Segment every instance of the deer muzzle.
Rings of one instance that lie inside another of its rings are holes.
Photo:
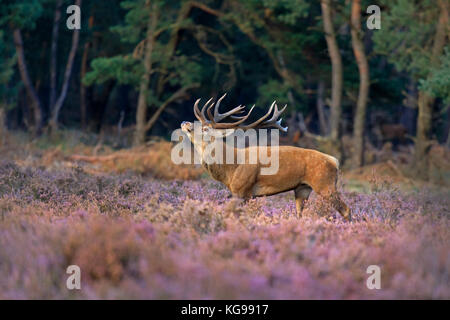
[[[191,132],[193,129],[193,125],[192,123],[187,121],[183,121],[181,124],[181,129],[186,132]]]

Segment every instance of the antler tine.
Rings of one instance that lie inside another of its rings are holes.
[[[288,127],[282,127],[281,124],[282,119],[277,120],[278,118],[286,108],[288,106],[286,105],[280,110],[278,110],[278,107],[276,103],[275,105],[275,109],[273,115],[270,119],[266,121],[262,124],[261,128],[265,128],[274,127],[283,131],[283,132],[287,132]]]
[[[252,123],[248,125],[242,126],[239,127],[244,130],[257,127],[260,123],[264,121],[271,113],[273,109],[276,102],[274,101],[271,106],[269,110],[264,116]]]
[[[233,116],[233,114],[240,113],[245,109],[245,106],[239,105],[239,106],[225,113],[221,114],[217,112],[216,111],[213,118],[216,123],[230,116],[231,117],[236,120],[236,119],[239,120],[247,116],[238,116],[240,117]]]
[[[284,132],[287,132],[288,128],[289,127],[282,127],[281,124],[282,118],[279,119],[279,120],[273,123],[269,124],[265,124],[259,127],[262,128],[276,128]]]
[[[226,93],[221,97],[219,98],[215,106],[214,111],[214,120],[215,122],[219,122],[220,120],[225,119],[221,117],[223,116],[219,114],[218,110],[221,102],[225,97],[228,94]]]
[[[207,112],[207,114],[209,119],[211,122],[211,123],[215,124],[215,122],[214,117],[211,112],[211,108],[212,108],[214,104],[212,104],[208,107]]]
[[[221,97],[220,97],[215,105],[214,110],[214,115],[213,117],[210,111],[211,110],[208,110],[208,115],[213,123],[217,123],[224,119],[237,113],[239,113],[243,111],[245,107],[245,106],[240,105],[237,107],[223,114],[219,113],[219,107],[221,102],[225,97],[228,94],[226,93]],[[233,117],[234,120],[240,120],[244,117]],[[211,105],[208,109],[212,108],[212,106]]]
[[[199,121],[203,123],[207,120],[203,117],[203,119],[200,111],[198,107],[198,105],[201,99],[197,99],[194,105],[194,114]]]
[[[242,117],[239,118],[242,118],[238,121],[231,123],[216,123],[214,124],[214,128],[220,129],[239,128],[238,126],[242,123],[247,120],[253,110],[255,106],[252,106],[252,107],[248,113],[248,114]]]
[[[205,104],[202,108],[201,113],[202,117],[206,120],[204,121],[207,121],[205,113],[205,111],[208,105],[213,99],[214,98],[210,98]]]
[[[218,123],[222,120],[234,114],[240,113],[244,110],[245,106],[240,105],[237,107],[225,113],[221,114],[220,114],[218,110],[221,102],[225,97],[226,95],[225,93],[223,96],[219,98],[215,105],[214,104],[214,103],[210,105],[207,109],[207,113],[209,120],[213,125],[215,128],[217,123]],[[241,117],[237,117],[233,119],[236,120],[240,120],[237,122],[233,123],[234,126],[243,122],[242,119],[246,120],[249,117],[243,116]],[[211,110],[214,105],[214,115],[213,115]],[[219,127],[223,127],[222,123]],[[229,127],[228,125],[227,123],[227,127]]]
[[[237,116],[231,115],[230,118],[234,120],[240,120],[245,117],[247,116]]]
[[[286,109],[287,105],[286,105],[280,110],[278,110],[278,107],[276,103],[275,106],[275,110],[272,117],[268,120],[263,123],[264,124],[269,124],[273,122],[275,122],[285,109]]]

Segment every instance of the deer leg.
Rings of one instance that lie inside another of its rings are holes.
[[[245,168],[245,166],[241,166],[234,172],[232,180],[229,186],[229,188],[234,198],[235,197],[241,198],[247,200],[253,196],[252,189],[256,181],[257,173],[256,168],[248,167],[250,168]]]
[[[301,217],[303,208],[305,203],[307,200],[312,190],[310,186],[304,185],[300,185],[294,190],[295,196],[296,208],[296,212],[298,217]]]

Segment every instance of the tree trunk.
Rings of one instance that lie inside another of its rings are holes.
[[[446,127],[447,137],[445,143],[446,147],[449,148],[450,148],[450,104],[448,105],[447,106],[447,114]]]
[[[340,133],[339,126],[341,115],[341,108],[342,92],[343,80],[342,61],[337,42],[332,22],[331,11],[331,0],[321,0],[321,5],[325,36],[332,66],[332,90],[331,105],[330,128],[330,136],[332,140],[337,141],[339,138]]]
[[[418,176],[424,179],[428,179],[428,157],[427,152],[430,145],[428,141],[431,129],[432,111],[433,104],[435,99],[423,91],[419,91],[418,106],[417,130],[416,134],[415,153],[415,164],[417,171]]]
[[[97,133],[101,131],[103,124],[105,114],[107,110],[110,97],[116,83],[114,80],[108,80],[102,85],[95,86],[96,90],[92,90],[91,94],[86,96],[91,98],[89,103],[90,109],[90,114],[91,130]],[[93,89],[93,86],[89,86],[87,91]]]
[[[68,89],[69,83],[70,78],[75,57],[78,46],[80,30],[76,29],[73,31],[71,49],[69,53],[68,60],[66,66],[62,88],[59,96],[52,110],[52,113],[50,123],[51,132],[54,133],[58,130],[58,120],[59,114],[66,97]],[[78,0],[74,3],[81,8],[81,0]]]
[[[56,4],[52,33],[51,51],[50,72],[50,87],[49,106],[49,110],[53,110],[56,98],[57,66],[57,48],[59,31],[59,27],[61,15],[62,0],[58,0]]]
[[[147,26],[144,61],[144,69],[145,71],[141,78],[139,92],[138,102],[136,116],[136,129],[134,139],[134,145],[141,145],[145,143],[147,120],[146,121],[147,113],[147,102],[151,71],[152,67],[152,57],[154,42],[154,33],[156,29],[158,16],[158,9],[156,4],[152,4],[151,10]],[[150,1],[146,0],[146,7],[150,8]]]
[[[0,147],[2,147],[5,143],[6,145],[7,133],[7,129],[5,123],[5,116],[6,114],[3,108],[1,106],[0,108]]]
[[[450,148],[450,130],[448,130],[447,138],[446,143],[446,147],[449,148]]]
[[[369,77],[369,67],[366,55],[365,55],[363,43],[361,39],[361,0],[353,0],[351,10],[351,33],[353,50],[358,67],[360,80],[359,91],[355,116],[354,121],[353,139],[355,151],[353,154],[353,165],[356,167],[361,167],[364,162],[364,133],[366,109],[369,91],[370,80]]]
[[[325,108],[324,97],[325,85],[323,80],[319,80],[317,87],[317,92],[316,105],[319,119],[320,129],[321,135],[325,136],[329,134],[326,116],[325,115]]]
[[[87,124],[87,106],[86,91],[86,87],[83,83],[82,81],[87,71],[87,66],[88,54],[90,43],[86,42],[84,46],[84,48],[82,58],[80,74],[80,105],[81,121],[81,125],[83,129],[85,129]]]
[[[415,150],[415,164],[418,176],[424,179],[428,179],[428,150],[430,145],[429,141],[429,137],[431,133],[432,110],[435,99],[423,91],[419,91],[418,106],[417,128]],[[444,1],[439,1],[440,7],[440,14],[433,45],[430,63],[431,66],[436,66],[443,51],[445,45],[446,35],[446,29],[448,25],[448,7]]]
[[[82,57],[80,75],[80,103],[81,125],[83,129],[87,129],[87,111],[88,107],[87,102],[87,92],[86,87],[83,83],[83,79],[87,71],[88,57],[89,50],[91,46],[91,42],[89,39],[84,45],[83,53]],[[94,17],[92,13],[88,20],[88,26],[91,31],[94,23]]]
[[[27,94],[31,102],[31,106],[33,110],[34,118],[33,134],[36,136],[41,134],[42,130],[43,121],[41,104],[38,96],[34,88],[29,75],[24,55],[23,43],[20,29],[14,29],[13,34],[14,42],[17,56],[17,60],[18,66],[22,81],[26,89]]]

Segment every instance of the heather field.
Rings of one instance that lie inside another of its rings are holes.
[[[424,185],[399,184],[373,175],[370,181],[353,182],[343,177],[344,198],[353,210],[354,221],[348,224],[333,212],[313,193],[302,218],[296,218],[292,193],[253,200],[241,205],[228,198],[229,192],[220,184],[202,175],[195,180],[161,179],[128,170],[123,172],[93,171],[83,161],[67,166],[55,161],[52,166],[36,165],[29,153],[27,158],[7,157],[0,164],[0,299],[135,299],[358,299],[403,299],[407,298],[450,299],[449,271],[450,267],[450,201],[448,188]],[[66,285],[66,267],[73,264],[81,267],[81,290],[67,290]],[[366,286],[368,265],[378,265],[381,269],[381,290],[369,290]]]

